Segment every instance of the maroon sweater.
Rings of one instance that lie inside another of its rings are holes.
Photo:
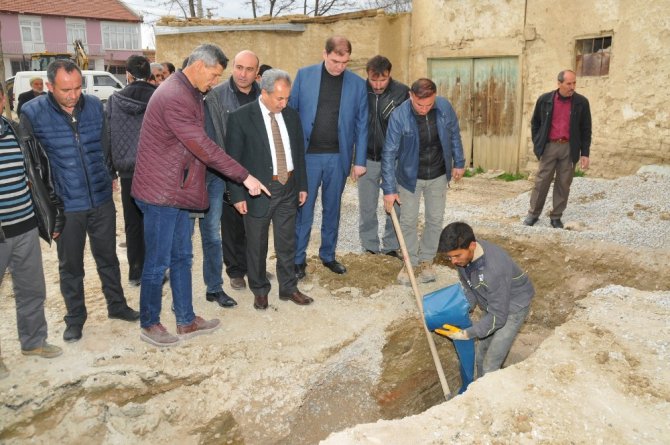
[[[248,171],[236,162],[206,135],[204,125],[204,111],[203,96],[189,81],[183,73],[178,72],[168,78],[152,96],[148,104],[138,142],[137,159],[133,180],[131,193],[133,197],[149,204],[192,210],[202,210],[208,208],[208,199],[205,181],[206,167],[214,169],[236,182],[243,182],[249,175]]]

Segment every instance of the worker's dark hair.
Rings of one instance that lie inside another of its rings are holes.
[[[411,91],[414,95],[416,97],[420,99],[424,99],[436,94],[437,90],[436,84],[430,79],[426,78],[420,78],[413,83],[411,87]]]
[[[261,64],[258,71],[258,76],[261,76],[262,78],[263,73],[268,70],[273,69],[270,65],[265,64]]]
[[[71,73],[76,70],[81,76],[81,69],[77,66],[75,62],[67,59],[58,59],[53,61],[48,65],[47,70],[47,76],[48,80],[51,84],[55,84],[55,78],[58,70],[63,68],[67,74]]]
[[[325,47],[326,54],[335,53],[342,56],[346,54],[352,54],[352,46],[349,40],[342,36],[332,36],[326,40]]]
[[[132,55],[127,58],[126,64],[126,71],[136,80],[147,81],[151,74],[150,61],[146,57],[139,55]]]
[[[172,74],[175,72],[175,65],[170,62],[162,62],[162,65],[167,68],[169,73]]]
[[[366,72],[369,74],[383,75],[387,70],[390,74],[392,68],[392,64],[389,59],[381,55],[377,55],[368,60],[366,67]]]
[[[438,252],[444,253],[459,249],[468,249],[471,243],[476,241],[473,229],[467,224],[463,222],[454,222],[446,226],[441,233],[438,246]]]

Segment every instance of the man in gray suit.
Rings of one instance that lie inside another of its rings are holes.
[[[249,286],[255,296],[254,307],[260,310],[267,309],[270,286],[266,273],[269,225],[272,221],[277,264],[276,269],[279,285],[279,299],[286,301],[290,300],[299,305],[309,305],[314,300],[298,291],[293,262],[296,248],[295,239],[296,214],[299,206],[303,205],[307,198],[307,185],[302,127],[298,113],[287,106],[291,90],[291,80],[287,72],[274,69],[265,72],[261,80],[261,94],[259,99],[232,112],[229,117],[225,142],[229,155],[258,177],[270,192],[270,196],[261,196],[251,199],[233,182],[228,183],[231,193],[231,199],[238,212],[243,215],[247,241],[246,249]]]

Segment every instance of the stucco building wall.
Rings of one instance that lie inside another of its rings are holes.
[[[412,78],[426,74],[428,58],[447,57],[483,57],[518,55],[520,64],[522,101],[520,149],[520,169],[531,171],[536,167],[530,136],[530,121],[537,96],[556,87],[556,74],[563,69],[575,69],[575,40],[603,36],[613,36],[609,75],[598,77],[579,76],[577,80],[577,91],[590,99],[593,123],[593,140],[591,148],[591,175],[611,177],[632,173],[644,164],[670,163],[670,122],[668,108],[670,96],[666,84],[670,74],[670,2],[647,0],[632,2],[624,0],[566,0],[559,3],[551,0],[432,0],[413,3],[411,23],[411,51],[409,55],[409,73]]]

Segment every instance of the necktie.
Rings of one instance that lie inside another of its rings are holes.
[[[278,124],[274,115],[271,111],[269,114],[271,122],[272,135],[276,154],[277,170],[278,181],[283,185],[287,183],[288,177],[286,158],[283,144]]]

